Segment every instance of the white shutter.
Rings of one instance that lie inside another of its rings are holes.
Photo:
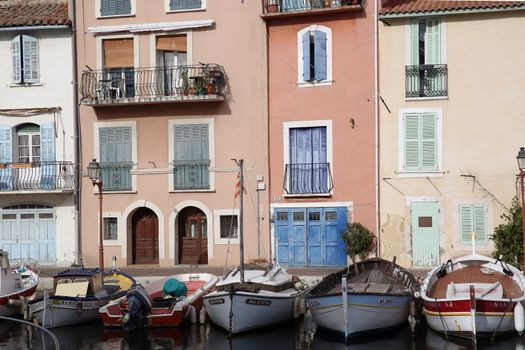
[[[17,36],[11,41],[12,63],[12,75],[13,83],[21,83],[22,81],[21,70],[21,45],[20,47],[21,36]]]
[[[30,36],[22,35],[23,49],[23,79],[25,83],[39,83],[39,50],[38,39]]]

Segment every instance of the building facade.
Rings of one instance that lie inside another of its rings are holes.
[[[471,252],[473,232],[477,253],[490,254],[494,247],[490,237],[516,192],[516,175],[519,171],[515,158],[523,141],[524,118],[518,106],[525,96],[523,92],[524,71],[516,68],[520,66],[525,54],[524,48],[508,40],[508,32],[517,37],[525,33],[525,3],[493,2],[482,5],[471,2],[459,2],[453,6],[446,2],[413,1],[396,3],[391,6],[387,3],[380,12],[380,92],[382,100],[380,115],[380,185],[382,255],[389,258],[396,256],[403,266],[426,267],[434,266],[449,259]]]
[[[268,48],[270,191],[272,245],[275,259],[279,264],[287,266],[346,266],[347,259],[341,235],[348,222],[360,222],[375,233],[376,227],[374,76],[374,8],[362,1],[280,1],[278,5],[269,1],[264,3],[262,16],[267,26]]]
[[[77,247],[74,195],[75,189],[75,149],[72,52],[70,22],[67,2],[57,1],[41,1],[28,3],[12,0],[0,2],[0,206],[0,248],[7,251],[11,258],[33,258],[44,264],[70,265],[75,262]],[[26,13],[34,14],[29,20]]]
[[[78,7],[78,38],[81,102],[83,170],[93,158],[101,165],[103,186],[103,242],[106,265],[116,255],[120,265],[143,264],[206,264],[218,266],[237,264],[239,260],[239,201],[234,196],[238,170],[232,158],[245,160],[245,258],[269,258],[267,191],[257,192],[257,183],[267,180],[266,95],[264,23],[257,21],[261,4],[240,1],[110,0],[97,0]],[[82,255],[86,264],[95,265],[98,260],[99,212],[97,191],[84,171],[82,197]],[[258,212],[260,217],[258,233]]]

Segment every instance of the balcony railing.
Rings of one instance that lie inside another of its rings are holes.
[[[132,103],[186,102],[201,101],[224,101],[226,93],[225,74],[222,66],[214,64],[202,64],[193,66],[183,65],[148,68],[115,68],[96,71],[91,70],[82,72],[81,93],[83,103],[87,105],[110,105]]]
[[[184,161],[176,160],[172,162],[174,181],[174,190],[202,190],[210,188],[209,181],[209,174],[210,160],[204,160]]]
[[[328,194],[333,188],[333,181],[329,163],[306,163],[304,164],[287,164],[286,166],[283,187],[287,194]]]
[[[19,191],[34,191],[38,190],[43,191],[71,191],[75,189],[75,166],[72,162],[50,161],[44,161],[35,163],[0,163],[0,191],[4,192]]]
[[[433,97],[438,97],[447,96],[448,92],[448,70],[446,64],[437,64],[433,65],[410,65],[405,67],[406,78],[405,83],[406,98]]]
[[[268,14],[285,13],[313,10],[326,9],[339,9],[354,5],[360,5],[361,0],[263,0],[263,8],[264,14]]]
[[[100,162],[101,170],[101,174],[103,183],[102,187],[104,191],[132,191],[131,171],[135,163],[129,162]]]

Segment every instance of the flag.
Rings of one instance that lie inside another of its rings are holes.
[[[240,173],[238,173],[237,176],[237,178],[235,186],[235,193],[234,198],[238,198],[236,197],[240,196],[240,190],[241,186],[240,181]]]

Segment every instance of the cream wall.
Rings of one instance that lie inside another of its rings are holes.
[[[120,265],[131,263],[131,232],[129,219],[134,209],[145,204],[162,213],[159,217],[160,265],[173,265],[177,254],[176,238],[178,233],[175,224],[178,212],[187,205],[197,206],[207,214],[209,265],[222,266],[239,264],[238,244],[226,245],[215,242],[214,212],[233,209],[236,172],[215,172],[215,187],[211,191],[197,192],[169,192],[169,126],[175,120],[190,119],[214,120],[215,166],[221,168],[235,168],[232,158],[244,158],[246,171],[245,226],[245,259],[257,258],[256,195],[256,175],[262,175],[267,182],[267,148],[265,30],[259,15],[262,11],[260,3],[251,1],[208,1],[206,10],[165,14],[163,0],[136,0],[136,16],[96,20],[93,2],[85,1],[78,6],[79,69],[84,69],[85,65],[96,68],[98,51],[95,36],[86,33],[89,27],[125,24],[157,23],[203,19],[213,19],[213,27],[191,30],[192,63],[215,63],[223,65],[227,76],[231,94],[225,102],[159,104],[123,106],[102,108],[81,107],[83,160],[83,169],[95,154],[94,145],[93,123],[135,121],[137,133],[137,167],[141,170],[139,175],[134,175],[137,189],[132,193],[120,194],[110,193],[104,194],[104,211],[121,215],[119,230],[120,242],[105,248],[105,260],[108,265],[112,255],[117,255]],[[91,190],[91,182],[84,176],[82,197],[83,211],[83,255],[85,264],[94,265],[98,262],[98,231],[93,229],[98,219],[98,200]],[[262,256],[270,257],[267,192],[261,192]],[[151,33],[139,33],[134,35],[138,43],[139,66],[146,67],[154,65],[151,61]],[[228,247],[230,252],[226,261]]]
[[[405,74],[404,66],[408,59],[406,19],[388,19],[379,23],[380,51],[380,93],[385,103],[380,105],[380,173],[382,180],[380,186],[381,249],[383,257],[397,256],[400,263],[407,266],[412,265],[410,216],[409,203],[412,198],[436,199],[439,203],[440,209],[439,225],[441,261],[471,252],[471,245],[461,245],[459,241],[458,204],[465,202],[481,202],[488,206],[488,232],[492,235],[494,227],[501,223],[500,216],[515,194],[517,166],[515,158],[520,146],[525,144],[524,134],[525,122],[521,106],[525,96],[525,70],[520,68],[525,60],[525,46],[517,44],[511,39],[525,36],[524,12],[444,16],[443,20],[446,34],[443,42],[445,46],[445,61],[448,65],[448,98],[408,101],[404,99]],[[399,135],[400,117],[402,110],[411,108],[438,109],[442,114],[442,131],[443,173],[428,177],[404,177],[399,173],[399,155],[402,150]],[[477,247],[478,252],[489,254],[494,247],[489,240],[489,244]],[[476,182],[462,175],[476,176]]]

